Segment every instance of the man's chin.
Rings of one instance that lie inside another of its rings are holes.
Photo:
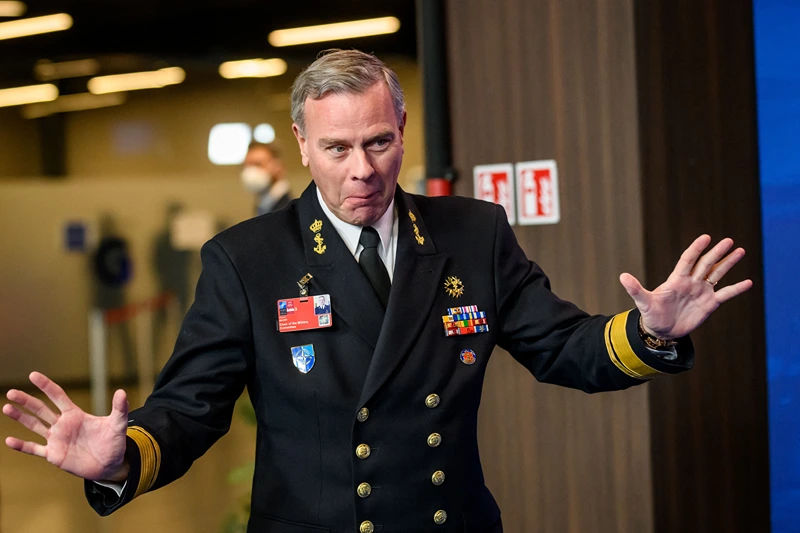
[[[386,209],[385,207],[366,206],[350,210],[346,213],[342,213],[344,221],[357,226],[370,226],[379,221]]]
[[[377,222],[384,214],[390,203],[381,198],[378,201],[382,204],[377,206],[375,201],[359,205],[355,202],[356,205],[350,205],[341,211],[340,216],[341,219],[353,225],[364,226],[368,226]]]

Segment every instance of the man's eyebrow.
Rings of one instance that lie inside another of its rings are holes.
[[[390,140],[394,139],[395,135],[394,131],[390,130],[385,130],[370,137],[366,139],[366,145],[376,141],[380,139],[389,138]]]
[[[346,143],[343,139],[329,138],[320,138],[318,142],[319,146],[328,146],[345,145]]]
[[[394,131],[387,129],[369,137],[365,140],[365,144],[369,144],[381,139],[389,138],[390,140],[394,139],[395,135]],[[343,139],[331,138],[320,138],[317,143],[321,146],[331,146],[346,145],[349,143]]]

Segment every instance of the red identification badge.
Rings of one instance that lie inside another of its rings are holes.
[[[278,300],[278,326],[280,333],[332,327],[332,319],[330,295],[309,296],[282,300]]]

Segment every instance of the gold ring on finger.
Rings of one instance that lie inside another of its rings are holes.
[[[713,281],[706,277],[705,280],[708,283],[713,287],[715,287],[718,283],[718,281]]]

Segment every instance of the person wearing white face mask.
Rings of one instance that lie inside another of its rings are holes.
[[[289,203],[291,199],[289,182],[284,178],[284,166],[277,149],[271,144],[254,142],[249,145],[240,178],[245,189],[256,195],[256,215],[262,215],[283,208]]]

